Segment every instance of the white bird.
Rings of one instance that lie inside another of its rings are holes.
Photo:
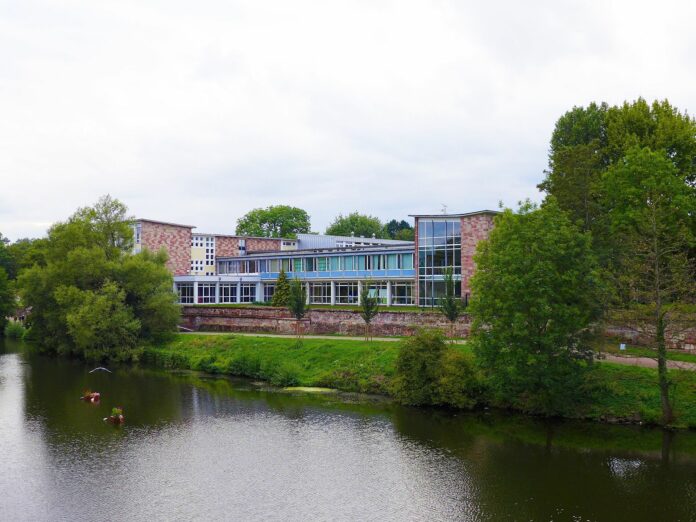
[[[112,373],[111,371],[103,367],[97,367],[89,372],[89,373],[93,373],[93,372],[101,370],[104,371],[111,373]]]

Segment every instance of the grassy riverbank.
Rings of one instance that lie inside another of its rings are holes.
[[[342,390],[369,393],[389,394],[400,343],[329,339],[304,339],[300,345],[294,338],[278,338],[225,335],[203,335],[187,334],[178,336],[171,342],[161,345],[146,347],[144,354],[145,360],[160,367],[174,369],[189,369],[215,373],[245,376],[266,381],[279,386],[305,386],[330,387]],[[660,417],[660,406],[656,370],[601,362],[589,373],[588,382],[594,390],[590,401],[568,414],[569,417],[609,421],[657,423]],[[696,372],[670,371],[671,377],[675,383],[674,392],[676,420],[675,426],[696,428]],[[453,345],[454,350],[468,351],[467,345]]]

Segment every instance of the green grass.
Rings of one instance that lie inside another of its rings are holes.
[[[145,347],[144,359],[163,368],[200,370],[211,373],[236,375],[259,379],[281,386],[325,387],[354,392],[389,394],[400,343],[335,339],[304,339],[300,345],[295,338],[252,337],[248,336],[182,334],[164,345]],[[656,370],[603,362],[594,366],[588,377],[588,387],[593,390],[590,402],[569,413],[567,417],[613,422],[626,422],[656,424],[660,421],[660,404]],[[673,426],[696,428],[696,372],[672,370],[669,376],[675,384],[673,392],[676,419]],[[467,352],[472,349],[466,345],[452,345],[454,349]]]

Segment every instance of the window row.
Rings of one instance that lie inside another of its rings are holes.
[[[355,255],[343,256],[324,256],[318,257],[246,260],[218,261],[218,274],[267,273],[278,273],[282,270],[288,273],[299,272],[355,271],[413,269],[413,253],[403,254]]]

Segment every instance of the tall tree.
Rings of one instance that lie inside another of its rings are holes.
[[[299,233],[310,233],[310,218],[307,212],[299,208],[286,205],[276,205],[265,208],[259,208],[252,210],[237,220],[236,235],[281,238],[294,238]]]
[[[654,152],[647,148],[634,147],[604,175],[603,186],[607,198],[612,232],[620,246],[617,272],[614,280],[617,286],[619,298],[614,318],[636,328],[647,340],[656,353],[663,422],[667,424],[672,421],[673,415],[669,394],[670,385],[667,371],[666,334],[668,330],[678,328],[684,317],[678,308],[696,293],[693,262],[687,257],[686,249],[696,243],[693,224],[696,217],[696,201],[693,191],[685,182],[685,176],[665,153]]]
[[[0,267],[0,335],[1,335],[6,324],[6,317],[12,315],[15,309],[16,305],[15,295],[12,283],[11,283],[4,268]]]
[[[468,310],[473,317],[472,342],[477,355],[487,373],[499,401],[527,410],[547,414],[558,414],[578,398],[577,392],[582,381],[584,371],[592,361],[590,341],[591,326],[601,315],[601,284],[589,234],[581,231],[559,207],[552,197],[540,207],[525,202],[516,214],[508,209],[496,218],[496,225],[487,240],[480,243],[475,257],[477,270],[472,279],[472,296]]]
[[[373,237],[382,238],[384,230],[382,223],[377,217],[361,214],[356,211],[345,216],[341,214],[338,215],[326,230],[326,234],[330,235],[363,237],[368,238]]]
[[[633,102],[617,106],[591,104],[586,108],[574,108],[559,118],[552,136],[549,157],[549,169],[544,180],[538,187],[557,199],[561,208],[569,213],[572,219],[583,223],[583,229],[592,231],[595,250],[603,266],[611,266],[615,255],[614,249],[620,246],[616,244],[609,222],[606,218],[609,208],[603,189],[602,177],[608,168],[620,161],[629,150],[636,146],[647,147],[654,151],[662,151],[674,166],[683,183],[696,188],[696,121],[686,114],[682,114],[666,100],[649,104],[641,98]]]
[[[132,230],[125,205],[106,196],[94,206],[80,209],[67,220],[50,228],[43,252],[43,260],[24,270],[19,277],[18,284],[24,304],[33,308],[29,320],[32,337],[45,349],[59,353],[99,359],[120,359],[137,356],[137,350],[132,350],[138,341],[160,339],[174,331],[179,317],[179,307],[172,289],[172,276],[165,267],[166,254],[145,252],[132,255]]]

